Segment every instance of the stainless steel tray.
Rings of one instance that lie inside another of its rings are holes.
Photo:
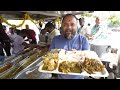
[[[42,57],[39,58],[31,64],[29,65],[15,76],[14,79],[50,79],[52,76],[52,74],[42,73],[38,71],[39,65],[42,59],[40,58]]]
[[[11,75],[13,74],[15,70],[20,66],[17,65],[12,66],[10,69],[9,69],[5,71],[5,72],[0,75],[0,79],[13,79],[11,78],[15,76]]]
[[[15,56],[17,55],[11,55],[13,56],[6,57],[3,62],[3,63],[8,62],[17,57]]]
[[[39,66],[38,68],[38,66],[34,66],[34,67],[29,68],[23,71],[17,75],[14,79],[51,79],[52,75],[53,74],[42,73],[38,71]]]
[[[33,50],[32,48],[27,48],[25,49],[23,50],[25,51],[21,51],[18,55],[24,54],[29,52]]]
[[[10,62],[15,63],[17,63],[24,59],[22,55],[19,55],[19,56],[11,60]]]
[[[16,78],[20,75],[25,71],[31,68],[38,67],[40,62],[41,62],[42,58],[41,60],[41,57],[39,58],[35,61],[29,65],[16,75],[15,78]]]
[[[26,67],[24,70],[35,66],[39,66],[39,64],[41,61],[42,60],[41,57],[39,58],[35,61]]]

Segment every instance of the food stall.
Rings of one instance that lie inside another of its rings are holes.
[[[62,49],[54,49],[48,52],[44,55],[31,64],[15,76],[14,79],[50,79],[54,78],[52,76],[53,72],[55,74],[60,74],[75,75],[79,75],[95,77],[102,77],[104,78],[108,76],[109,74],[108,72],[102,63],[97,55],[94,51],[66,51]],[[89,64],[91,64],[90,68],[89,65]]]
[[[27,51],[22,52],[16,56],[14,56],[14,55],[5,59],[2,65],[0,65],[0,79],[51,79],[52,77],[52,73],[58,74],[62,74],[79,75],[95,77],[108,77],[109,74],[105,66],[102,64],[101,59],[100,57],[107,52],[106,50],[110,44],[108,43],[103,45],[97,42],[97,45],[96,42],[99,37],[98,37],[95,39],[96,41],[92,41],[90,42],[91,46],[91,51],[87,52],[67,52],[63,50],[60,51],[58,50],[47,52],[47,53],[43,51],[35,49],[30,49],[32,50],[27,49]],[[42,18],[38,15],[41,14],[51,16],[61,16],[67,13],[61,11],[61,14],[58,10],[58,13],[57,11],[53,13],[49,12],[35,11],[20,11],[18,14],[21,12],[23,13],[25,12],[29,13],[32,18],[36,18],[37,21],[39,16],[39,18]],[[44,64],[47,62],[46,57],[47,59],[51,58],[54,60],[50,62],[47,63],[58,63],[54,65],[56,66],[54,67],[53,66],[49,65],[49,67],[45,67],[48,65]],[[94,65],[90,67],[91,69],[89,70],[89,65],[85,65],[89,62],[89,64],[93,64],[94,62]],[[77,11],[73,13],[75,14],[79,14],[84,12],[77,12]],[[68,70],[65,70],[64,65],[68,65],[66,66]],[[96,70],[94,66],[98,67],[99,69]],[[49,19],[51,19],[51,17],[47,17],[46,20]],[[73,57],[70,56],[77,56],[77,58]],[[58,56],[59,57],[55,57],[54,55]],[[56,51],[57,53],[59,55],[56,55]],[[73,66],[71,65],[75,66],[76,67],[72,67]],[[57,58],[57,60],[55,59],[54,58]],[[79,61],[82,60],[82,62]],[[70,59],[72,58],[73,60]],[[69,59],[67,60],[64,59]],[[72,61],[74,60],[75,62]],[[9,13],[11,13],[10,11]],[[71,13],[70,11],[69,13]],[[104,42],[106,43],[106,41]],[[104,59],[103,57],[102,59]],[[68,66],[72,66],[70,67]],[[75,68],[75,72],[74,70]],[[52,56],[53,54],[53,57]],[[83,58],[80,58],[81,57]],[[71,68],[73,69],[70,69]]]
[[[5,60],[4,60],[2,65],[0,65],[0,79],[10,79],[15,78],[13,77],[28,66],[35,61],[45,53],[44,51],[34,48],[34,49],[29,48],[27,49],[26,49],[22,52],[15,56],[14,55],[9,57],[5,58]]]

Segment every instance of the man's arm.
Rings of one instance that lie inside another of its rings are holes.
[[[35,44],[28,44],[25,42],[23,42],[22,45],[24,45],[26,47],[36,48],[42,50],[44,48],[40,46]]]
[[[50,45],[49,52],[51,49],[55,49],[55,37],[54,37]]]
[[[82,42],[82,50],[90,50],[90,46],[89,42],[87,38],[83,37]]]

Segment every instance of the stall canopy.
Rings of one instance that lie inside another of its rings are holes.
[[[32,19],[37,20],[39,20],[41,18],[55,18],[57,16],[61,17],[62,16],[66,14],[72,14],[77,15],[85,13],[90,13],[94,11],[0,11],[0,16],[4,17],[5,18],[11,20],[9,19],[13,20],[17,20],[23,18],[25,13],[28,13]]]

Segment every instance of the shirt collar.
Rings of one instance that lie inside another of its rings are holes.
[[[61,35],[61,36],[63,39],[68,40],[69,40],[69,41],[74,39],[77,35],[76,33],[75,36],[71,39],[67,39],[63,37],[65,36]]]

